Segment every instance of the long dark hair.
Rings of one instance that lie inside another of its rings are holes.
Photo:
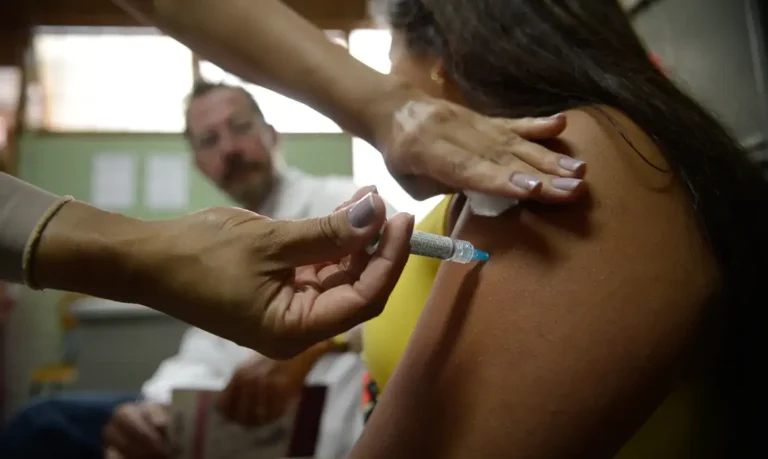
[[[768,183],[727,131],[700,106],[681,91],[651,63],[646,50],[632,28],[629,19],[615,0],[384,0],[389,26],[404,35],[410,51],[440,58],[472,108],[489,115],[511,117],[550,115],[574,107],[605,105],[621,110],[643,129],[663,152],[670,170],[685,187],[720,269],[723,294],[715,312],[723,339],[717,364],[720,385],[715,392],[727,456],[768,457],[757,452],[766,449],[768,407],[764,395],[768,388],[761,366],[766,363],[768,286],[761,284],[761,275],[768,275],[767,263],[768,215],[766,204]]]

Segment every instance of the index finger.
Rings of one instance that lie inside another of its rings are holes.
[[[473,129],[454,132],[449,141],[432,147],[441,150],[443,158],[451,158],[453,162],[445,165],[451,169],[444,172],[446,176],[452,175],[453,185],[458,188],[494,196],[518,199],[533,199],[544,202],[567,202],[576,200],[585,190],[581,178],[585,171],[585,163],[528,139],[554,137],[561,133],[565,125],[565,115],[557,115],[548,120],[535,118],[511,119],[490,118],[478,115],[473,120]]]
[[[502,129],[511,131],[523,138],[530,140],[540,140],[552,138],[557,136],[563,132],[567,125],[567,118],[563,113],[544,118],[532,118],[534,117],[512,119],[510,118],[492,118],[497,126]]]
[[[518,159],[533,170],[555,177],[581,178],[585,172],[585,162],[554,150],[554,143],[550,142],[551,148],[547,148],[546,144],[535,141],[553,140],[563,132],[567,119],[565,114],[559,114],[549,118],[495,119],[480,118],[475,120],[476,127],[485,137],[481,139],[472,139],[472,143],[468,143],[469,138],[457,143],[471,151],[481,145],[481,149],[478,153],[481,157],[489,159],[495,163],[506,165]],[[523,170],[518,172],[527,172]]]
[[[400,213],[388,221],[384,228],[377,252],[373,256],[357,278],[351,278],[345,283],[334,287],[319,294],[311,308],[311,328],[322,339],[347,331],[356,325],[379,314],[385,302],[398,280],[410,253],[410,237],[413,230],[414,219],[412,215]]]

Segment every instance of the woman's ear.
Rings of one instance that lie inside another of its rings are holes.
[[[435,87],[435,91],[439,96],[441,98],[454,102],[461,103],[460,91],[454,79],[449,74],[441,58],[433,64],[430,77]]]
[[[430,78],[434,91],[435,95],[441,98],[446,98],[446,70],[442,60],[438,59],[432,64],[430,72]]]
[[[445,68],[441,60],[439,60],[434,63],[431,70],[430,77],[434,84],[439,86],[443,86],[445,82]]]

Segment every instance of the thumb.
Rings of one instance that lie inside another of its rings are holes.
[[[350,206],[341,209],[328,216],[306,220],[274,222],[279,225],[279,246],[275,250],[277,262],[285,267],[294,267],[338,260],[360,250],[373,241],[386,221],[386,209],[383,199],[377,194],[370,192],[361,199]]]

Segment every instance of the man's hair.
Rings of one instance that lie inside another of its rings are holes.
[[[220,82],[216,83],[200,79],[194,82],[193,87],[190,93],[187,97],[185,105],[185,128],[184,133],[185,137],[189,138],[189,112],[192,102],[201,97],[215,90],[223,89],[230,90],[241,91],[249,101],[255,113],[263,118],[263,112],[253,96],[242,86],[238,85],[232,85]]]

